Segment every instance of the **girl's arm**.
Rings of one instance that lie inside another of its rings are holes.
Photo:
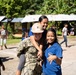
[[[34,36],[30,36],[31,41],[33,44],[37,49],[37,50],[41,51],[41,48],[39,47],[34,39]]]
[[[40,44],[40,47],[39,47],[34,39],[34,36],[30,36],[30,39],[31,41],[38,51],[38,56],[41,56],[42,58],[42,46]]]
[[[62,58],[58,58],[57,56],[56,60],[57,64],[61,65],[62,61]]]
[[[55,60],[56,60],[57,64],[61,65],[62,59],[57,57],[56,55],[51,55],[47,58],[49,62]]]

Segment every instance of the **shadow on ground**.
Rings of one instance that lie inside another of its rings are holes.
[[[16,48],[18,47],[9,47],[6,49],[11,49]]]
[[[0,57],[3,62],[10,61],[8,60],[13,60],[15,58],[4,57]]]

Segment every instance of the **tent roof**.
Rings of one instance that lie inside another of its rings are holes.
[[[57,15],[45,15],[48,17],[49,21],[72,21],[76,20],[76,15],[71,15],[63,14],[59,14]],[[21,22],[23,23],[26,22],[35,22],[39,20],[39,17],[42,15],[26,15]]]
[[[1,22],[8,22],[8,19],[5,19]]]
[[[20,21],[24,18],[15,18],[10,22],[22,22]],[[8,22],[8,19],[5,19],[1,22]]]
[[[26,15],[21,22],[23,23],[26,22],[35,22],[39,20],[39,17],[42,15]]]
[[[76,20],[76,15],[67,15],[63,14],[59,14],[57,15],[45,15],[48,17],[49,21],[72,21]]]
[[[48,17],[49,21],[75,21],[76,20],[76,15],[73,15],[73,14],[72,15],[67,15],[67,14],[58,14],[58,15],[46,15]],[[25,23],[25,22],[36,22],[39,21],[39,18],[41,15],[26,15],[24,18],[15,18],[11,22],[21,22],[21,23]],[[8,19],[3,20],[5,18],[5,16],[0,16],[0,21],[2,21],[2,22],[8,22]],[[3,20],[3,21],[2,20]]]
[[[0,16],[0,21],[2,21],[5,17],[6,16]]]
[[[24,18],[15,18],[10,22],[22,22],[20,21]]]

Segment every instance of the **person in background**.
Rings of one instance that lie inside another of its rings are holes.
[[[74,30],[74,28],[71,28],[70,33],[71,36],[74,36],[75,35]]]
[[[60,45],[65,42],[65,46],[68,47],[67,43],[67,39],[68,29],[67,30],[68,25],[66,24],[64,24],[64,26],[62,30],[62,35],[64,39],[60,44]]]
[[[41,26],[42,26],[44,31],[42,35],[42,42],[44,42],[43,45],[45,45],[45,41],[47,30],[46,29],[48,25],[48,20],[47,16],[43,15],[39,17],[39,22]],[[38,55],[42,57],[42,47],[43,49],[42,45],[41,48],[37,45],[34,39],[33,33],[31,31],[31,27],[29,33],[29,34],[31,41],[36,48],[38,51],[39,49],[39,54]]]
[[[61,68],[62,56],[63,58],[62,53],[62,49],[57,40],[57,38],[56,31],[52,28],[51,28],[47,30],[46,40],[47,42],[44,53],[43,60],[42,71],[42,75],[62,75]]]
[[[1,75],[1,66],[4,72],[5,68],[5,67],[0,57],[0,75]]]
[[[56,30],[56,26],[54,25],[53,25],[50,27]]]
[[[5,29],[4,25],[2,25],[0,31],[0,42],[1,50],[3,50],[3,44],[7,50],[7,48],[6,43],[8,35],[8,33]]]
[[[31,41],[30,37],[27,38],[27,39],[25,39],[24,40],[20,42],[19,46],[18,46],[17,51],[18,51],[17,56],[20,58],[19,65],[18,65],[18,69],[17,68],[16,75],[22,75],[23,74],[23,75],[41,75],[41,68],[40,65],[38,64],[39,60],[40,60],[37,55],[39,51],[33,45]],[[41,44],[41,37],[42,37],[43,29],[42,29],[42,26],[39,23],[36,23],[33,25],[31,30],[33,32],[33,35],[37,45],[40,47]],[[26,56],[24,57],[24,56]],[[21,57],[23,57],[21,58]],[[22,55],[22,56],[21,56]],[[37,61],[38,60],[38,61]]]
[[[28,36],[28,30],[27,30],[23,33],[22,38],[22,40],[26,39]]]

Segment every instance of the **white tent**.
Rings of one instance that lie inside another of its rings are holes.
[[[49,21],[75,21],[76,19],[76,15],[71,15],[63,14],[59,14],[57,15],[45,15],[48,17]],[[26,15],[21,22],[23,23],[26,22],[35,22],[39,20],[39,17],[42,15]]]
[[[0,16],[0,21],[2,21],[5,17],[6,16]]]
[[[22,22],[20,21],[24,18],[15,18],[10,22]]]
[[[67,15],[63,14],[59,14],[57,15],[45,15],[48,17],[49,21],[72,21],[76,20],[76,15]]]
[[[42,15],[26,15],[21,22],[23,23],[26,22],[35,22],[39,20],[39,17]]]

